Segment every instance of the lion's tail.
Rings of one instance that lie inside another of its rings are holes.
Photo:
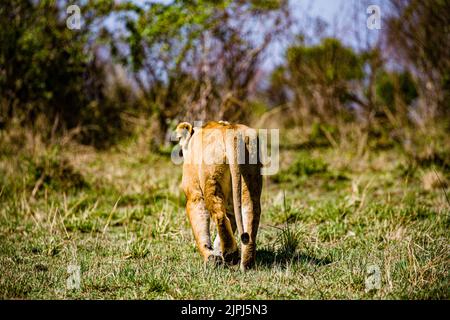
[[[228,141],[227,146],[229,150],[228,153],[228,158],[231,176],[232,190],[233,203],[236,220],[237,227],[240,237],[242,244],[248,244],[250,238],[248,233],[244,229],[242,211],[242,201],[241,197],[242,193],[242,186],[241,173],[239,164],[238,159],[240,159],[240,143],[243,143],[242,137],[237,133],[227,137]]]

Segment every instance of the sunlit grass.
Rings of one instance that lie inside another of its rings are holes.
[[[87,148],[64,148],[52,154],[44,153],[36,158],[28,154],[29,160],[4,154],[0,161],[1,182],[0,193],[0,298],[28,298],[199,299],[324,299],[449,298],[449,234],[450,208],[445,197],[448,187],[435,181],[425,183],[423,178],[431,169],[424,167],[407,167],[407,159],[394,149],[376,152],[358,160],[328,147],[313,150],[314,156],[302,151],[283,166],[280,175],[289,177],[285,179],[266,179],[262,199],[263,212],[258,239],[257,263],[254,269],[244,274],[234,267],[205,269],[195,246],[184,209],[185,199],[179,188],[182,168],[173,165],[168,157],[146,153],[132,145],[124,145],[119,148],[100,152]],[[381,269],[381,286],[379,290],[366,291],[367,268],[375,264]],[[81,267],[81,287],[73,290],[67,287],[68,267],[71,263]],[[448,170],[437,168],[443,181],[448,179]],[[291,152],[282,149],[282,161]],[[73,185],[74,176],[83,183]],[[44,171],[45,183],[38,183]]]

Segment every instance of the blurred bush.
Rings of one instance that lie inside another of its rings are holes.
[[[328,167],[326,163],[322,159],[311,157],[309,153],[305,151],[306,152],[299,152],[296,157],[292,164],[286,169],[279,172],[272,180],[276,182],[289,182],[298,180],[299,177],[308,177],[314,175],[327,173]]]
[[[23,170],[26,174],[28,178],[27,183],[28,189],[32,191],[32,196],[45,189],[71,191],[89,187],[81,173],[74,169],[70,162],[54,151],[54,152],[39,157],[25,158],[23,160],[24,167]]]
[[[14,119],[24,126],[33,128],[50,138],[52,134],[60,134],[78,127],[77,137],[81,142],[102,146],[108,145],[115,140],[118,135],[122,134],[126,126],[121,119],[121,114],[134,106],[133,93],[131,88],[117,83],[107,82],[107,77],[111,75],[111,62],[101,59],[100,51],[91,38],[93,35],[91,29],[96,19],[102,19],[105,8],[88,4],[81,9],[90,12],[94,19],[84,18],[81,30],[71,30],[66,26],[65,15],[65,3],[52,1],[23,1],[11,0],[0,5],[0,122],[3,127]]]
[[[359,49],[345,45],[341,40],[318,33],[309,38],[295,28],[289,1],[195,1],[179,0],[166,3],[87,1],[80,4],[82,19],[81,30],[70,30],[66,25],[68,1],[27,1],[12,0],[0,5],[0,129],[22,126],[33,130],[50,142],[59,136],[75,138],[79,142],[101,148],[109,147],[136,131],[136,127],[146,127],[149,133],[144,135],[147,144],[157,151],[168,150],[169,133],[177,122],[219,119],[264,125],[269,122],[271,127],[298,128],[309,133],[310,145],[340,147],[357,144],[358,155],[362,155],[367,148],[390,148],[398,145],[407,153],[419,157],[422,151],[411,148],[411,144],[420,144],[420,136],[428,136],[427,140],[442,139],[448,131],[450,67],[449,42],[445,40],[450,19],[448,2],[435,0],[425,3],[418,1],[390,0],[383,41]],[[278,46],[283,39],[287,43],[284,58],[272,71],[264,67],[269,49]],[[430,143],[434,150],[427,153],[443,154],[438,144]],[[114,20],[114,27],[105,22],[109,19]]]

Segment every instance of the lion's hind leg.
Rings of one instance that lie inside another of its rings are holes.
[[[216,224],[219,238],[218,245],[220,242],[220,251],[222,254],[225,263],[233,265],[238,263],[239,259],[239,255],[237,245],[233,235],[232,225],[226,213],[226,207],[224,197],[219,183],[211,179],[207,182],[205,190],[206,208],[210,213]]]
[[[233,236],[235,234],[237,227],[236,223],[233,209],[232,205],[228,205],[227,210],[227,216],[230,222],[232,229]],[[221,247],[221,243],[219,234],[217,234],[214,241],[213,246],[214,254],[221,255],[222,255]]]
[[[187,214],[190,221],[196,243],[202,257],[205,263],[214,265],[221,264],[221,257],[214,254],[213,249],[211,242],[210,232],[209,228],[210,224],[210,215],[205,205],[204,201],[201,197],[197,197],[197,198],[189,200],[188,201],[186,206],[187,210]]]
[[[256,256],[256,240],[260,219],[261,210],[260,199],[262,188],[262,177],[260,173],[258,165],[246,165],[246,170],[244,170],[242,176],[243,180],[242,187],[242,212],[244,228],[250,237],[248,244],[241,244],[241,261],[240,266],[241,270],[246,270],[252,267],[254,264]]]

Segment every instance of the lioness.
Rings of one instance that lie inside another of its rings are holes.
[[[190,123],[184,122],[179,124],[175,131],[182,149],[183,157],[183,174],[181,186],[186,196],[186,211],[192,227],[197,246],[205,262],[215,264],[223,262],[230,265],[240,263],[241,271],[250,268],[254,263],[256,251],[256,239],[261,212],[260,199],[262,188],[261,163],[259,153],[259,145],[256,131],[244,125],[220,121],[208,123],[202,127],[194,129]],[[216,225],[218,234],[212,247],[209,226],[211,216]],[[237,227],[241,242],[241,257],[235,239],[233,235]]]

